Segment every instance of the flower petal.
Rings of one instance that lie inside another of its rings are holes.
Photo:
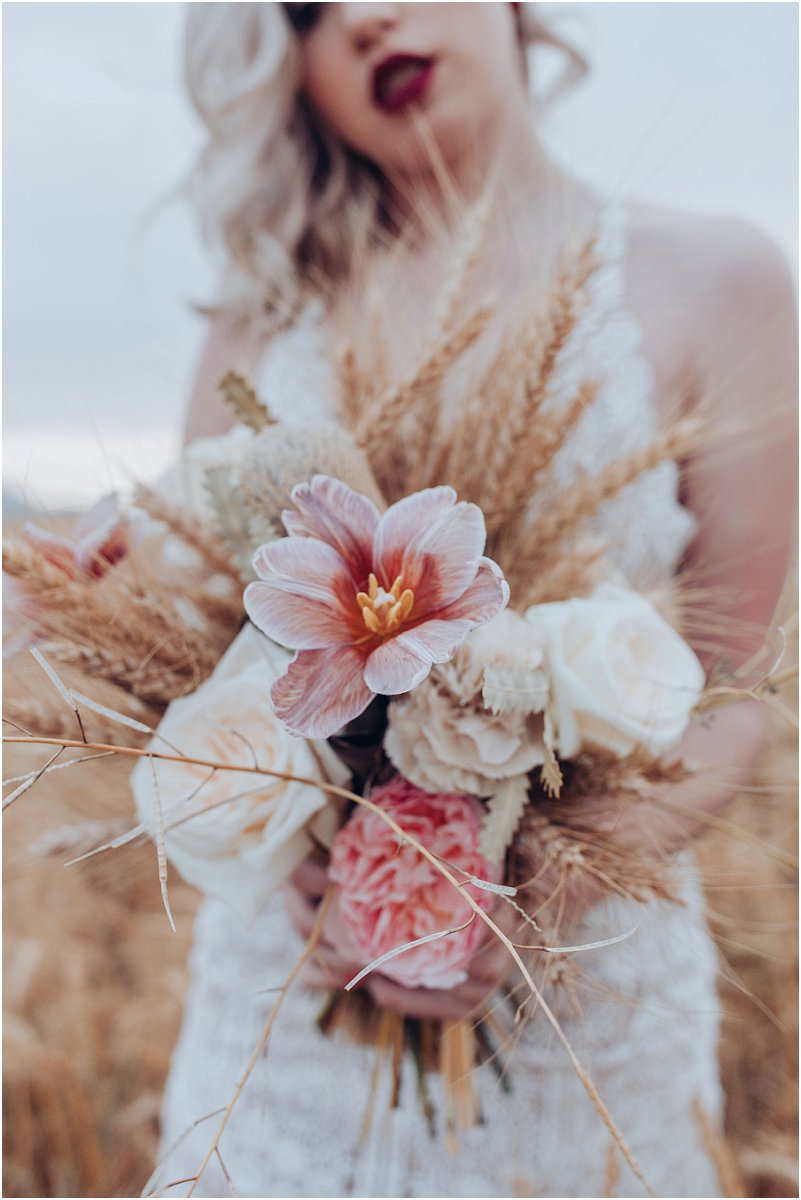
[[[416,493],[397,502],[381,517],[374,540],[374,557],[376,573],[387,588],[401,574],[405,586],[415,592],[415,611],[423,616],[460,597],[474,577],[486,542],[486,532],[483,514],[477,505],[456,501],[456,494],[451,487],[438,487]]]
[[[378,509],[369,498],[355,491],[342,482],[323,475],[317,475],[308,483],[300,484],[293,489],[291,498],[296,510],[285,510],[281,516],[289,535],[317,539],[328,544],[340,553],[360,587],[364,587],[372,567],[372,545],[374,533],[380,518]]]
[[[364,659],[354,648],[339,646],[326,649],[301,651],[290,664],[287,672],[274,683],[271,692],[275,713],[287,729],[309,738],[328,738],[361,713],[371,701],[374,694],[364,682]]]
[[[483,557],[479,560],[478,570],[473,581],[459,597],[436,614],[440,620],[464,619],[470,623],[470,628],[474,628],[489,621],[505,608],[509,600],[510,593],[508,584],[499,566],[491,559]]]
[[[275,641],[295,649],[319,649],[352,640],[354,623],[359,614],[355,598],[356,587],[341,556],[330,546],[309,538],[284,538],[260,547],[254,558],[254,568],[262,579],[247,585],[244,596],[245,608],[253,623]]]
[[[401,634],[381,644],[370,655],[364,667],[365,682],[375,692],[382,695],[395,695],[410,691],[425,679],[430,671],[433,659],[416,636],[417,629]]]

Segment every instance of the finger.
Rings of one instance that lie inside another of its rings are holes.
[[[516,966],[507,948],[501,942],[493,941],[480,949],[470,962],[468,966],[468,975],[470,980],[488,986],[498,986],[506,980],[515,970]]]
[[[284,889],[284,903],[286,911],[296,929],[302,936],[307,938],[311,935],[316,923],[318,912],[318,906],[308,900],[306,896],[291,884]]]
[[[290,882],[302,892],[311,898],[320,899],[325,893],[329,881],[326,865],[312,858],[307,858],[297,867],[291,877]]]
[[[326,991],[341,990],[344,982],[341,976],[331,969],[327,964],[323,964],[315,960],[309,960],[301,971],[301,980],[307,988]]]
[[[430,989],[408,989],[376,974],[366,986],[376,1004],[412,1017],[435,1019],[461,1019],[475,1014],[485,995],[482,989],[477,996],[473,989],[461,987],[452,990]]]

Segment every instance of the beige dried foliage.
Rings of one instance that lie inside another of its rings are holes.
[[[15,1196],[89,1196],[102,1194],[104,1171],[103,1151],[88,1095],[66,1051],[46,1047],[38,1038],[35,1030],[20,1019],[12,1017],[4,1022],[3,1053],[3,1105],[4,1127],[9,1133],[4,1145],[4,1194]]]
[[[11,538],[3,548],[6,568],[35,600],[29,620],[33,631],[56,662],[73,666],[89,678],[107,680],[149,704],[162,705],[195,689],[210,673],[239,628],[242,619],[241,590],[232,582],[229,564],[222,579],[230,582],[220,593],[208,586],[209,576],[223,564],[218,547],[211,545],[205,569],[170,573],[156,549],[155,539],[131,554],[100,579],[69,580],[60,571],[54,584],[54,569],[21,539]],[[206,553],[203,541],[188,527],[185,534],[193,539],[193,549]]]
[[[239,423],[258,431],[274,423],[267,406],[261,402],[255,390],[245,376],[230,369],[220,380],[218,386],[224,400],[235,414]]]
[[[379,397],[373,405],[362,409],[356,425],[356,439],[364,447],[383,493],[390,502],[426,484],[427,466],[440,417],[443,386],[448,370],[477,341],[489,322],[490,310],[484,305],[472,312],[454,332],[444,337],[415,372]],[[399,437],[402,428],[405,436]]]
[[[675,899],[676,890],[672,875],[672,859],[661,852],[658,843],[644,850],[639,837],[626,840],[615,835],[622,818],[646,800],[649,788],[655,783],[674,782],[683,775],[682,767],[642,762],[634,757],[625,761],[600,753],[584,755],[573,763],[562,795],[549,797],[545,788],[526,811],[509,857],[510,880],[520,887],[521,905],[537,911],[537,919],[558,934],[559,901],[567,883],[579,895],[584,889],[590,897],[605,893],[627,896],[640,901],[656,898]]]
[[[32,594],[48,598],[52,597],[57,598],[72,582],[70,575],[67,571],[43,558],[41,548],[36,547],[23,537],[10,537],[3,542],[3,572],[19,580]]]
[[[702,426],[696,419],[688,418],[656,438],[647,446],[611,463],[597,477],[581,479],[554,501],[547,512],[526,528],[523,544],[529,552],[526,557],[533,564],[565,552],[567,538],[605,503],[612,499],[641,476],[665,461],[680,459],[697,447],[702,437]]]
[[[205,563],[214,571],[228,576],[238,584],[239,574],[226,547],[209,528],[207,524],[188,515],[185,511],[167,503],[153,490],[141,487],[136,494],[136,503],[155,520],[163,522],[171,532],[185,544],[197,552]]]
[[[322,427],[316,422],[289,422],[264,430],[245,453],[237,471],[237,484],[253,517],[259,517],[281,528],[281,512],[291,506],[291,492],[294,487],[318,474],[328,475],[337,478],[355,490],[367,495],[380,507],[384,506],[383,498],[364,451],[356,445],[348,432],[332,425]]]
[[[586,595],[599,580],[599,568],[602,562],[605,546],[602,542],[579,539],[571,549],[570,553],[540,565],[534,573],[530,574],[525,570],[525,562],[514,562],[507,577],[514,591],[516,605],[523,610],[533,605],[563,600],[570,597]]]
[[[525,525],[525,514],[538,485],[546,474],[583,414],[593,401],[598,391],[598,384],[591,380],[580,386],[576,395],[564,407],[548,412],[534,411],[529,418],[527,411],[514,440],[508,444],[506,458],[493,481],[493,507],[489,508],[488,531],[488,552],[500,561],[513,561],[519,553],[520,545],[519,525]]]
[[[478,501],[487,516],[489,554],[507,558],[501,539],[505,530],[516,527],[540,480],[598,390],[593,380],[584,383],[573,400],[548,412],[556,366],[578,323],[585,304],[587,283],[599,264],[595,254],[596,234],[591,235],[571,261],[569,256],[559,271],[543,310],[532,304],[530,317],[504,340],[478,391],[479,403],[466,406],[463,422],[462,442],[475,461],[486,463]]]
[[[522,519],[541,485],[548,482],[555,460],[598,392],[599,380],[586,379],[568,401],[553,403],[556,366],[580,319],[590,279],[598,265],[595,234],[560,269],[543,312],[517,324],[499,343],[477,386],[467,388],[456,423],[447,428],[444,418],[444,388],[466,352],[490,334],[498,311],[485,304],[450,332],[445,331],[418,367],[403,380],[381,393],[372,390],[363,365],[365,354],[357,338],[341,352],[340,382],[346,393],[341,402],[342,413],[356,412],[356,430],[389,501],[419,488],[450,482],[461,497],[481,505],[488,527],[487,552],[499,562],[507,576],[516,608],[588,591],[601,555],[601,547],[582,545],[582,529],[600,507],[662,461],[684,457],[697,447],[703,436],[699,420],[678,419],[647,446],[607,466],[597,476],[579,479],[560,493],[536,520]],[[455,295],[452,275],[442,294]],[[474,268],[473,253],[458,259]],[[452,311],[443,299],[439,309]]]

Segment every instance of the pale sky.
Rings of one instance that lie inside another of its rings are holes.
[[[177,450],[186,396],[204,331],[190,306],[211,294],[213,279],[187,210],[167,199],[191,163],[200,133],[180,87],[180,44],[186,5],[166,3],[4,3],[4,487],[24,494],[34,506],[80,505],[134,476],[151,480]],[[548,135],[553,149],[565,164],[604,191],[623,189],[637,200],[747,217],[775,237],[795,269],[797,258],[797,9],[794,3],[547,4],[591,60],[591,77],[554,114]]]

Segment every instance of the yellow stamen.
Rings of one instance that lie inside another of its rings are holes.
[[[402,575],[397,577],[388,592],[379,584],[375,575],[371,573],[368,578],[368,592],[358,592],[356,597],[366,628],[372,633],[381,636],[386,636],[396,631],[407,619],[411,613],[414,605],[414,593],[409,589],[403,589]]]
[[[369,608],[365,608],[362,612],[363,619],[366,626],[372,633],[380,634],[382,631],[381,621],[375,612]]]

